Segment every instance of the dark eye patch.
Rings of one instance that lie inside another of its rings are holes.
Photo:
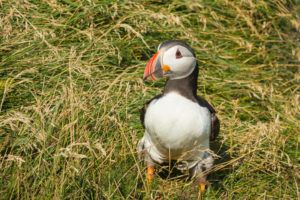
[[[181,52],[180,52],[178,48],[175,55],[177,59],[178,58],[181,58],[182,56]]]

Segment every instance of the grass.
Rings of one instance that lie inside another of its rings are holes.
[[[195,196],[191,181],[171,180],[156,176],[151,188],[146,181],[144,164],[138,159],[136,147],[144,132],[139,119],[139,110],[151,97],[161,92],[164,82],[142,82],[142,74],[147,62],[160,42],[171,39],[184,40],[195,49],[200,68],[198,86],[198,94],[208,100],[215,108],[221,121],[221,132],[217,142],[211,145],[218,158],[209,178],[211,185],[204,197],[206,199],[300,199],[299,121],[300,49],[299,37],[300,27],[300,9],[298,0],[248,0],[226,1],[222,0],[200,1],[95,1],[71,0],[34,1],[19,0],[15,1],[0,1],[0,192],[0,199],[189,199]]]

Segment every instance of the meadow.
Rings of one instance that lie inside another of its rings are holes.
[[[186,180],[174,177],[163,177],[156,174],[150,187],[145,176],[145,165],[138,159],[137,146],[144,131],[139,119],[140,110],[149,99],[162,91],[165,80],[154,82],[141,80],[146,63],[156,51],[158,45],[165,40],[175,39],[187,42],[195,51],[199,65],[198,95],[206,99],[216,110],[221,123],[221,130],[218,139],[211,145],[215,155],[215,167],[210,172],[208,180],[211,184],[203,198],[208,199],[300,199],[300,155],[299,151],[300,131],[300,105],[300,4],[298,0],[177,0],[113,1],[101,0],[15,0],[1,0],[0,5],[0,199],[191,199],[196,198],[192,180]]]

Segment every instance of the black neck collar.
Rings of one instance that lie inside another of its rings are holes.
[[[193,101],[197,101],[197,82],[199,69],[198,68],[198,64],[196,64],[194,71],[188,76],[184,78],[180,79],[167,79],[163,93],[163,95],[165,95],[171,92],[176,92],[185,97]]]

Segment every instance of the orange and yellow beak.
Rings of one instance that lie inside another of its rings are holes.
[[[151,80],[156,81],[161,79],[162,77],[163,79],[164,70],[165,72],[170,70],[170,67],[167,65],[163,65],[162,59],[163,55],[163,52],[159,51],[151,58],[146,67],[144,73],[143,79],[146,80]]]

